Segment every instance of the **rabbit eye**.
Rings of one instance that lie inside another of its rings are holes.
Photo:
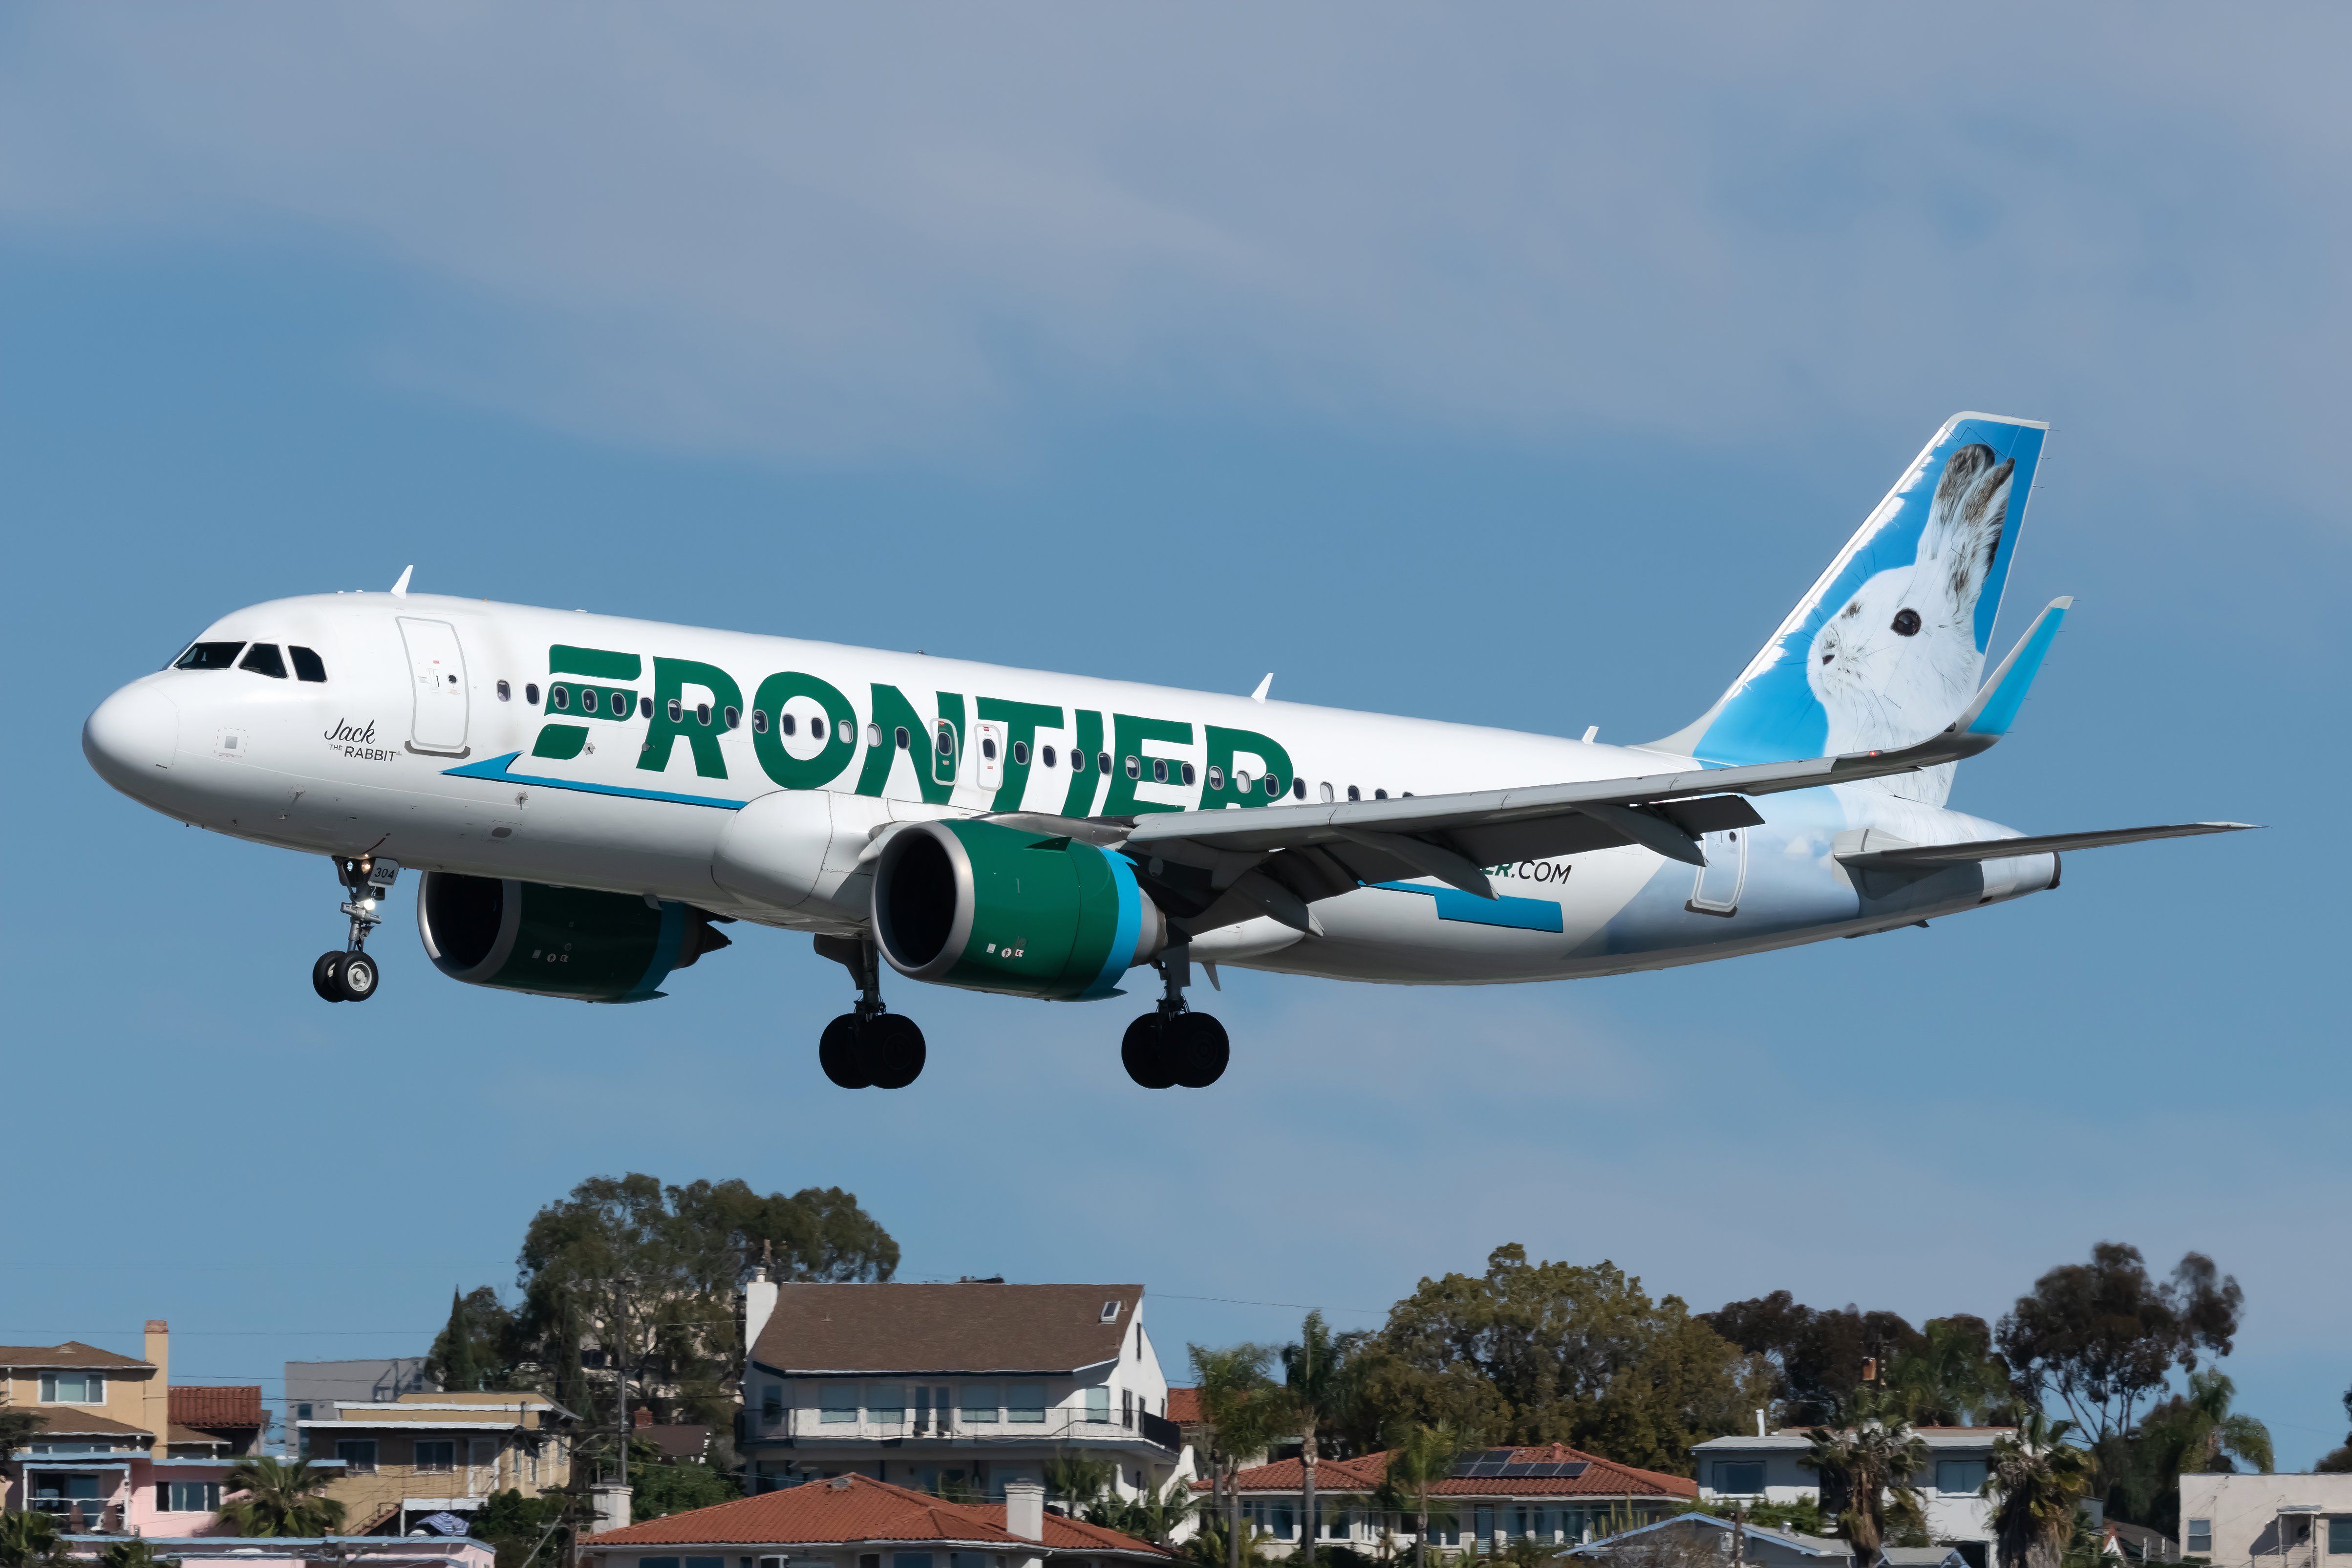
[[[1906,607],[1898,611],[1893,619],[1891,628],[1897,634],[1907,637],[1917,635],[1923,624],[1920,616],[1913,609]]]

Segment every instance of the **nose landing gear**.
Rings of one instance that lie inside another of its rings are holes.
[[[382,920],[379,904],[396,880],[401,868],[396,860],[363,856],[354,858],[336,858],[337,873],[350,898],[339,907],[350,919],[349,949],[321,954],[313,965],[313,988],[321,998],[330,1002],[365,1001],[376,993],[380,977],[375,963],[363,951],[366,936]]]
[[[834,1018],[824,1030],[819,1043],[819,1062],[827,1078],[840,1088],[902,1089],[919,1078],[927,1059],[927,1047],[921,1031],[909,1018],[886,1011],[879,994],[878,949],[871,940],[819,936],[814,939],[817,953],[846,966],[861,994],[852,1012]]]
[[[1154,963],[1163,976],[1165,994],[1154,1012],[1139,1016],[1129,1026],[1121,1041],[1121,1061],[1132,1080],[1141,1087],[1157,1089],[1175,1086],[1206,1088],[1217,1081],[1229,1063],[1230,1045],[1226,1030],[1213,1016],[1191,1011],[1182,994],[1192,977],[1188,949],[1172,948]]]

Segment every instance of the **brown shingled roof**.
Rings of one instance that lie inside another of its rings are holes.
[[[1585,1463],[1583,1473],[1570,1477],[1450,1477],[1433,1485],[1432,1495],[1455,1497],[1643,1496],[1696,1499],[1696,1483],[1687,1479],[1624,1465],[1561,1445],[1555,1444],[1511,1449],[1511,1462],[1525,1464]],[[1381,1483],[1388,1456],[1383,1452],[1347,1460],[1321,1459],[1317,1466],[1318,1493],[1371,1491]],[[1301,1492],[1304,1482],[1303,1462],[1293,1458],[1238,1471],[1233,1485],[1241,1492]],[[1209,1482],[1196,1482],[1196,1489],[1206,1489]]]
[[[51,1406],[39,1411],[44,1422],[39,1434],[44,1436],[131,1436],[152,1439],[154,1435],[147,1429],[79,1409]]]
[[[752,1355],[762,1365],[783,1373],[1066,1373],[1116,1359],[1144,1289],[1137,1284],[906,1284],[895,1283],[789,1283],[779,1286],[777,1305],[760,1333]],[[1120,1304],[1115,1318],[1103,1321],[1102,1307],[1114,1300]]]
[[[230,1385],[223,1386],[172,1386],[168,1392],[169,1420],[184,1426],[201,1428],[243,1428],[266,1426],[267,1420],[263,1408],[260,1385]]]
[[[0,1346],[0,1366],[19,1369],[152,1369],[152,1363],[102,1350],[79,1342],[70,1341],[49,1347]]]
[[[1003,1506],[970,1506],[856,1475],[817,1481],[632,1525],[585,1538],[583,1549],[679,1544],[792,1545],[888,1542],[966,1543],[992,1548],[1034,1545],[1005,1530]],[[1055,1514],[1045,1515],[1044,1545],[1050,1551],[1113,1552],[1165,1559],[1171,1553],[1141,1541]]]

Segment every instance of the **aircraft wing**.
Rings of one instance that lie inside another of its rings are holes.
[[[1873,833],[1854,851],[1836,855],[1841,863],[1865,870],[1927,869],[1972,861],[2081,849],[2158,839],[2248,830],[2257,825],[2229,822],[2202,822],[1930,845],[1910,845],[1882,833]]]

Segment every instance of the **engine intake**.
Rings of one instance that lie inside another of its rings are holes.
[[[665,994],[657,987],[667,975],[696,962],[704,953],[731,944],[705,911],[677,901],[651,905],[642,897],[437,871],[425,873],[416,898],[420,935],[428,956],[442,973],[467,984],[591,1002],[639,1002]]]
[[[872,924],[880,951],[893,968],[911,978],[965,988],[1055,999],[1091,999],[1113,994],[1124,972],[1154,957],[1166,942],[1166,922],[1158,906],[1141,890],[1125,857],[1082,842],[976,821],[934,821],[896,828],[881,849],[873,882]]]

